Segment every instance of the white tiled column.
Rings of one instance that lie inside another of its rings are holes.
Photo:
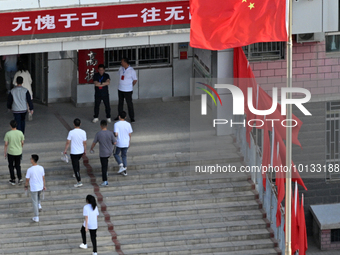
[[[230,91],[226,89],[216,89],[221,98],[222,106],[218,103],[217,106],[216,115],[215,115],[217,119],[224,119],[228,120],[228,123],[224,125],[216,125],[216,134],[219,136],[232,134],[232,128],[230,125],[230,121],[233,117],[232,111],[233,109],[233,100],[232,95]],[[220,84],[233,84],[233,49],[226,49],[228,50],[217,51],[217,64],[216,68],[217,74],[217,82]]]

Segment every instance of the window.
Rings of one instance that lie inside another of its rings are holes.
[[[145,67],[162,66],[167,66],[171,65],[171,45],[167,44],[168,45],[151,45],[131,47],[119,48],[105,49],[105,63],[108,68],[116,69],[120,67],[121,58],[125,57],[129,58],[131,65],[136,68],[141,67],[141,68]]]
[[[334,169],[336,165],[339,167],[340,161],[339,141],[340,129],[339,130],[340,124],[340,102],[339,101],[335,102],[327,102],[326,123],[326,164],[328,165],[333,164],[332,168]],[[339,171],[334,171],[326,173],[326,180],[339,179],[340,177]]]
[[[340,229],[331,229],[331,242],[339,242],[340,240]]]
[[[248,60],[250,61],[267,60],[271,60],[284,59],[284,49],[285,43],[283,42],[264,42],[262,43],[257,43],[253,44],[243,47],[243,49]]]
[[[340,52],[340,36],[339,34],[335,34],[333,35],[327,35],[325,36],[326,52]]]

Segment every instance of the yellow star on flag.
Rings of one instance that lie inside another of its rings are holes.
[[[247,2],[247,0],[242,0],[242,4],[244,2]]]
[[[254,3],[250,3],[250,5],[248,6],[250,9],[250,10],[254,8],[255,8]]]

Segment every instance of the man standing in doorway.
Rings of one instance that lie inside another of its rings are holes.
[[[73,123],[74,125],[74,129],[70,131],[69,131],[65,147],[64,154],[66,154],[69,146],[71,147],[70,150],[70,155],[74,172],[74,174],[77,180],[77,183],[73,186],[76,187],[80,187],[84,184],[81,183],[80,168],[79,161],[83,155],[83,154],[86,155],[86,133],[84,130],[80,129],[80,125],[81,123],[80,119],[76,118]]]
[[[121,66],[119,70],[119,76],[120,78],[118,90],[118,96],[119,100],[118,107],[118,114],[122,112],[123,111],[124,99],[125,99],[128,107],[128,111],[130,119],[131,122],[135,122],[134,113],[133,103],[132,101],[133,87],[137,82],[137,76],[135,70],[130,66],[128,58],[122,58],[121,62]],[[118,117],[114,120],[119,120],[119,115]]]
[[[94,114],[94,118],[92,122],[94,123],[98,122],[99,111],[101,102],[102,100],[104,103],[107,121],[109,123],[111,123],[111,111],[110,107],[109,90],[110,78],[109,74],[105,73],[105,68],[103,64],[99,64],[98,67],[98,73],[95,73],[93,77],[95,88],[95,101]]]
[[[35,216],[31,219],[35,222],[39,222],[39,211],[42,210],[40,196],[41,198],[41,191],[46,190],[45,181],[45,175],[44,168],[36,163],[39,161],[39,156],[35,154],[34,154],[32,155],[31,156],[31,161],[32,167],[31,167],[27,170],[26,177],[25,190],[29,189],[28,188],[28,184],[30,184],[30,188],[33,207],[34,215]]]
[[[12,110],[14,117],[14,118],[17,123],[17,129],[25,133],[25,121],[27,110],[27,105],[28,103],[30,113],[33,114],[33,104],[31,98],[31,96],[28,90],[22,86],[23,82],[23,78],[19,75],[16,80],[17,86],[12,89],[8,95],[7,108]]]
[[[119,121],[114,124],[114,134],[117,138],[116,149],[114,156],[120,168],[118,172],[118,174],[122,174],[127,177],[127,153],[129,146],[130,148],[131,135],[133,131],[131,125],[131,124],[126,121],[125,120],[126,116],[126,112],[122,111],[119,115]],[[121,159],[120,156],[120,152],[121,154]]]
[[[99,154],[102,170],[102,178],[103,182],[100,186],[108,186],[107,175],[108,164],[108,160],[111,155],[113,151],[113,145],[116,144],[116,140],[112,131],[107,130],[107,122],[106,120],[102,120],[100,124],[101,130],[102,131],[97,132],[94,139],[90,150],[93,152],[93,150],[97,142],[99,142]]]
[[[6,55],[2,57],[3,62],[4,60],[4,64],[5,76],[7,93],[9,94],[10,90],[11,90],[11,86],[13,82],[14,76],[17,71],[17,59],[18,59],[17,55]],[[0,64],[0,68],[2,68],[1,66]]]
[[[15,179],[14,168],[16,169],[18,180],[18,184],[22,184],[21,164],[22,150],[24,143],[24,136],[22,132],[18,130],[17,129],[17,124],[15,120],[12,120],[10,123],[11,131],[8,131],[5,135],[4,140],[5,144],[4,149],[4,155],[8,160],[8,165],[10,174],[10,178],[9,182],[12,186],[16,184]]]

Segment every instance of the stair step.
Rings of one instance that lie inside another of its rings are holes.
[[[252,210],[250,211],[231,211],[226,214],[216,213],[212,213],[208,215],[204,214],[182,215],[173,216],[159,217],[154,216],[149,218],[139,218],[133,219],[119,220],[114,217],[111,217],[111,221],[114,225],[116,230],[121,230],[137,228],[159,228],[169,226],[174,226],[178,225],[187,227],[188,226],[196,224],[207,224],[221,222],[227,222],[231,224],[236,221],[242,221],[246,222],[250,220],[259,220],[263,219],[263,214],[258,210]]]
[[[67,224],[52,225],[47,225],[43,226],[39,224],[33,224],[29,227],[18,228],[14,228],[2,229],[0,233],[0,238],[18,238],[20,237],[29,235],[30,237],[35,236],[43,236],[67,234],[71,234],[76,233],[79,228],[79,231],[82,224],[80,220],[79,223]],[[107,229],[107,224],[103,221],[99,221],[98,224],[98,231],[106,231]]]
[[[70,243],[48,245],[49,246],[33,246],[21,247],[5,248],[0,254],[23,255],[37,255],[56,254],[54,255],[61,254],[72,254],[87,255],[91,254],[92,250],[92,245],[90,241],[88,244],[88,249],[84,250],[79,248],[81,238],[79,236],[79,239],[73,243],[69,244]],[[107,241],[103,242],[98,240],[97,244],[98,254],[103,255],[119,255],[115,252],[115,248],[112,241],[108,242]]]
[[[180,225],[146,228],[139,228],[139,227],[123,230],[119,230],[116,226],[116,233],[121,240],[130,239],[150,238],[162,236],[163,237],[174,235],[188,235],[210,233],[215,233],[236,231],[240,231],[256,229],[266,229],[266,223],[262,220],[251,220],[245,222],[243,221],[225,222],[197,224],[185,225]]]
[[[18,239],[19,238],[1,238],[0,243],[2,249],[6,249],[22,247],[37,246],[43,246],[57,244],[63,245],[68,243],[73,244],[79,242],[81,239],[80,230],[81,224],[78,229],[74,229],[74,234],[58,234],[46,236],[22,236]],[[97,236],[97,240],[107,243],[111,241],[111,237],[108,232],[98,231]]]
[[[249,255],[247,250],[254,250],[258,249],[264,251],[272,251],[274,247],[273,242],[269,239],[259,239],[257,240],[249,240],[226,242],[213,242],[202,244],[193,244],[177,246],[155,247],[149,248],[137,247],[132,249],[124,248],[123,249],[124,254],[129,255],[165,255],[188,254],[215,254],[216,252],[223,253],[228,252],[230,255],[238,252],[238,254]],[[267,255],[267,253],[262,253],[262,255]]]

